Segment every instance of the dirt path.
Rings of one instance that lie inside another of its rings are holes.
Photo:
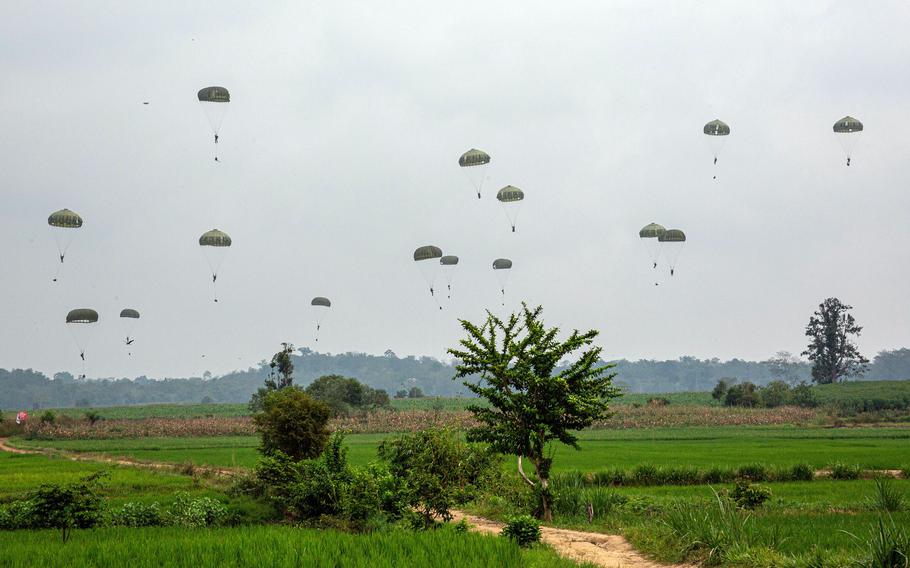
[[[0,438],[0,451],[16,454],[26,454],[41,453],[33,450],[26,450],[12,447],[7,445],[7,438]]]
[[[666,565],[647,559],[635,550],[629,542],[622,536],[545,527],[541,527],[542,541],[550,546],[562,556],[580,562],[585,562],[606,568],[695,568],[694,565],[686,564]],[[472,526],[471,530],[486,534],[499,535],[504,524],[453,510],[453,521],[465,520]]]

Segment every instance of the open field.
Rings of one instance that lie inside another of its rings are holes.
[[[736,466],[754,463],[783,466],[806,463],[818,469],[840,462],[859,465],[867,469],[897,469],[910,465],[910,429],[880,428],[804,429],[791,427],[691,427],[685,428],[634,430],[589,430],[581,433],[581,452],[561,445],[555,449],[554,471],[580,471],[589,472],[608,467],[632,468],[641,464],[664,466]],[[15,440],[19,447],[59,449],[82,452],[97,452],[149,461],[230,467],[250,467],[258,458],[258,438],[254,436],[191,438],[151,438],[96,440]],[[378,443],[391,434],[350,434],[346,439],[352,464],[365,464],[375,459]]]

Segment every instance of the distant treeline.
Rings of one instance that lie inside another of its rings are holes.
[[[247,402],[254,391],[261,386],[268,373],[268,365],[264,363],[257,367],[213,378],[129,379],[76,379],[68,373],[57,373],[53,379],[32,370],[0,370],[0,409],[96,406],[161,403]],[[356,378],[373,388],[385,390],[391,395],[400,390],[418,387],[428,396],[468,396],[466,389],[453,379],[453,366],[430,357],[400,357],[388,350],[383,356],[359,353],[323,354],[304,349],[293,357],[296,384],[306,386],[320,376],[335,374]],[[771,360],[758,362],[735,359],[728,361],[683,357],[677,360],[616,361],[617,383],[631,393],[649,393],[711,390],[720,378],[748,381],[761,385],[779,377]],[[910,348],[879,352],[863,378],[871,380],[898,380],[910,378]],[[809,364],[799,363],[790,366],[788,381],[809,380]]]

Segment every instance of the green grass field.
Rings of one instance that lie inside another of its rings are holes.
[[[807,463],[816,468],[823,468],[835,462],[856,464],[868,469],[895,469],[910,465],[910,429],[890,428],[806,429],[793,427],[692,427],[684,428],[636,430],[593,430],[580,433],[582,451],[559,445],[554,456],[554,471],[594,471],[608,467],[632,468],[643,463],[666,466],[735,466],[757,463],[779,466]],[[235,437],[110,439],[106,440],[16,440],[20,447],[44,447],[83,452],[98,452],[148,461],[231,467],[250,467],[258,460],[258,437]],[[376,459],[376,448],[381,440],[393,436],[389,434],[356,434],[346,437],[351,462],[362,465]]]

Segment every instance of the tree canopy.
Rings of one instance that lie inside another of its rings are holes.
[[[812,362],[812,378],[816,383],[825,384],[836,382],[852,376],[861,376],[867,368],[868,360],[860,352],[851,337],[858,337],[863,328],[856,324],[854,317],[849,313],[853,306],[843,304],[839,299],[831,297],[823,301],[811,317],[805,331],[805,335],[810,338],[807,348],[802,354]]]

